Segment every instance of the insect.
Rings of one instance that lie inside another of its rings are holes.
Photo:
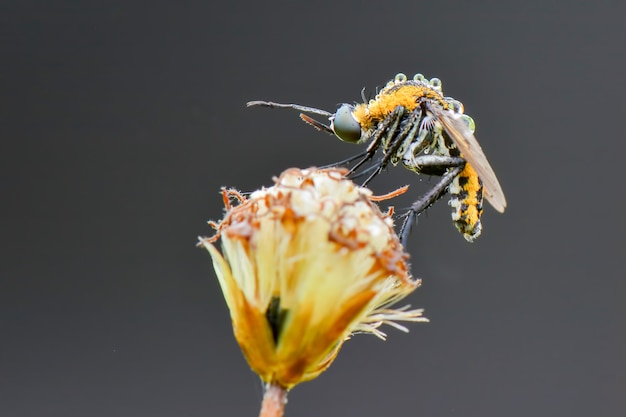
[[[366,151],[338,164],[358,161],[349,173],[354,175],[361,166],[373,158],[378,149],[382,149],[383,155],[373,166],[357,175],[370,174],[365,181],[364,186],[390,164],[395,165],[400,163],[410,170],[419,174],[441,176],[439,182],[429,191],[411,205],[401,229],[402,241],[406,240],[411,223],[424,211],[447,192],[451,197],[449,204],[453,209],[452,218],[455,226],[469,242],[473,242],[482,232],[483,195],[498,212],[505,212],[506,200],[498,180],[474,135],[475,125],[473,119],[464,113],[464,107],[460,101],[443,95],[441,79],[435,78],[428,80],[420,73],[409,80],[405,74],[399,73],[372,99],[359,104],[342,104],[334,114],[321,109],[293,104],[285,104],[263,101],[249,101],[246,106],[261,106],[273,108],[291,108],[301,112],[301,119],[317,129],[334,135],[343,141],[351,143],[369,143]],[[329,126],[310,117],[304,113],[323,115],[329,118]]]

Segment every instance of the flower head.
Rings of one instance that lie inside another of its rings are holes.
[[[421,316],[422,310],[391,309],[390,305],[408,295],[420,285],[420,281],[411,278],[407,261],[407,256],[394,232],[392,219],[377,208],[370,190],[358,186],[344,177],[346,171],[341,169],[289,169],[277,178],[274,186],[254,192],[247,198],[233,190],[222,190],[227,211],[222,222],[212,224],[218,232],[214,237],[201,239],[200,243],[208,250],[230,312],[235,336],[250,366],[265,382],[279,385],[288,389],[299,383],[316,377],[332,363],[344,341],[357,332],[371,333],[381,338],[386,335],[378,328],[385,323],[406,331],[397,321],[428,321]],[[221,238],[222,253],[212,244]]]

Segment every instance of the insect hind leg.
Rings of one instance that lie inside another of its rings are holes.
[[[406,246],[413,222],[417,222],[417,217],[444,195],[447,188],[464,169],[466,162],[463,158],[432,155],[422,155],[415,158],[416,163],[421,167],[436,169],[437,168],[448,168],[447,172],[442,177],[435,186],[413,203],[406,214],[400,230],[401,245]]]

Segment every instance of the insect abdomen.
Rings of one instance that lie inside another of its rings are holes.
[[[449,186],[449,192],[451,196],[449,203],[454,209],[452,216],[453,221],[456,227],[463,235],[467,241],[471,242],[481,235],[482,227],[480,219],[483,211],[483,187],[482,182],[471,165],[467,163],[462,171],[453,181]]]

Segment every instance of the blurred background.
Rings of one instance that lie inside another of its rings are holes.
[[[445,93],[461,100],[478,125],[476,134],[503,186],[510,207],[502,216],[486,205],[483,237],[469,245],[453,227],[445,199],[422,216],[409,241],[413,272],[424,284],[408,301],[415,307],[424,307],[431,323],[410,325],[409,335],[390,329],[387,343],[365,335],[349,341],[332,367],[317,379],[293,389],[286,416],[623,416],[626,412],[626,256],[625,118],[626,2],[529,0],[522,2],[466,1],[312,2],[101,2],[6,1],[0,7],[0,226],[0,417],[256,416],[263,389],[248,367],[233,337],[228,313],[207,253],[195,247],[197,236],[212,234],[205,221],[222,218],[221,185],[248,191],[267,185],[285,168],[328,164],[363,150],[303,125],[294,111],[244,107],[252,99],[293,102],[334,111],[340,102],[359,102],[362,87],[371,96],[398,72],[441,78]],[[393,203],[401,209],[435,182],[392,167],[370,184],[379,195],[410,183],[409,193]]]

